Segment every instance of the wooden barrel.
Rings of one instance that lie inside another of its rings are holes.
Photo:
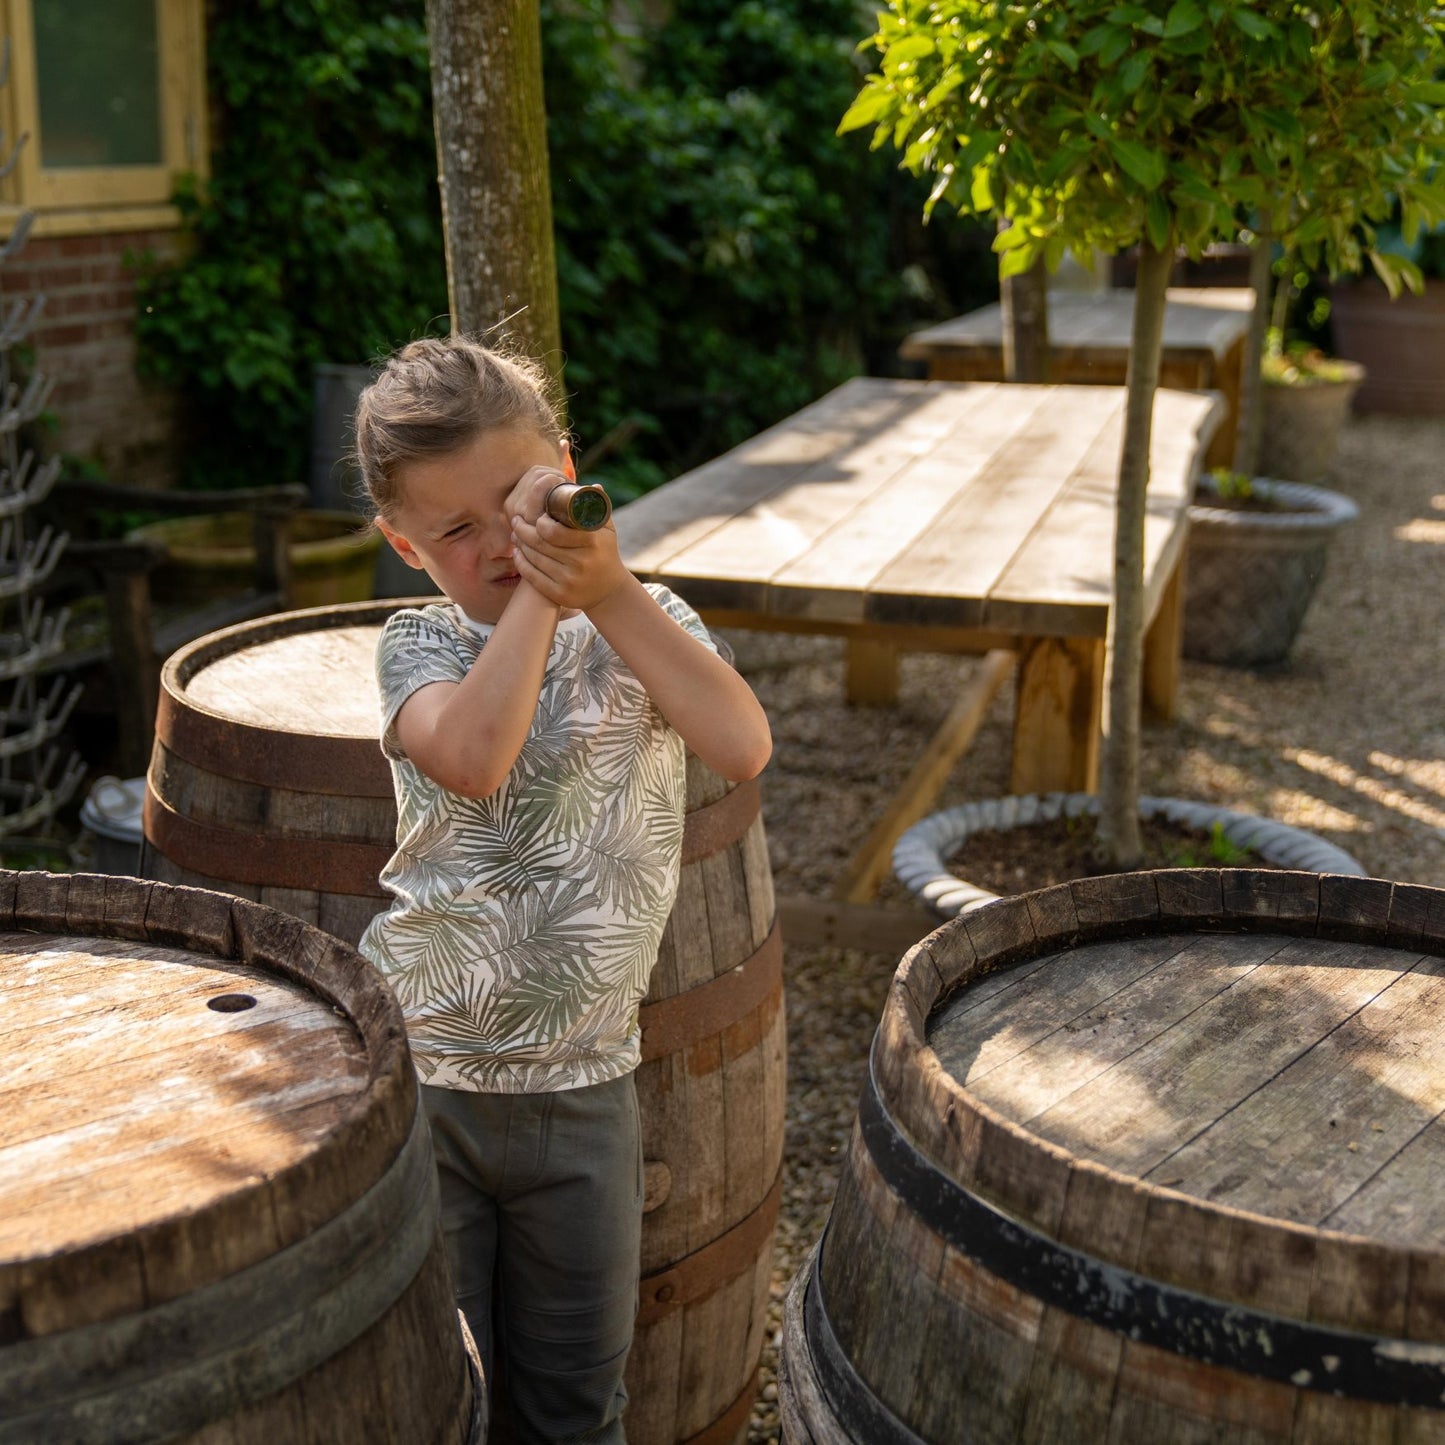
[[[0,1016],[7,1046],[0,1055],[0,1436],[9,1445],[188,1439],[213,1445],[329,1439],[456,1444],[484,1439],[485,1390],[474,1387],[439,1230],[435,1168],[398,1008],[377,974],[349,946],[279,913],[219,894],[113,877],[0,872]]]
[[[631,1445],[667,1445],[690,1439],[723,1445],[745,1438],[766,1323],[773,1237],[781,1190],[785,1052],[781,948],[757,784],[732,785],[689,755],[681,882],[642,1013],[642,1062],[637,1074],[647,1176],[638,1325],[628,1369],[627,1433]],[[390,600],[282,614],[208,635],[174,655],[165,666],[145,811],[146,875],[237,893],[294,913],[352,942],[387,901],[376,878],[394,848],[395,814],[389,770],[376,742],[379,709],[372,659],[383,622],[401,603]]]
[[[1419,1442],[1445,1440],[1445,1029],[1445,891],[1365,879],[1270,871],[1186,870],[1095,878],[999,902],[947,924],[906,954],[887,998],[840,1187],[820,1246],[791,1289],[785,1321],[780,1399],[785,1441]]]

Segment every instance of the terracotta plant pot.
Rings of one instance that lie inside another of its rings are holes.
[[[1368,374],[1353,401],[1356,411],[1412,415],[1445,415],[1445,281],[1430,280],[1421,296],[1406,292],[1392,302],[1384,286],[1372,281],[1345,282],[1331,287],[1331,320],[1336,354],[1363,363]]]
[[[1336,362],[1345,374],[1338,380],[1315,379],[1297,384],[1265,383],[1262,388],[1262,414],[1258,466],[1263,476],[1310,484],[1328,479],[1333,471],[1341,429],[1355,395],[1367,377],[1365,368],[1354,362]]]
[[[1359,515],[1355,503],[1339,493],[1311,485],[1260,478],[1254,482],[1253,500],[1272,509],[1225,506],[1213,478],[1203,477],[1190,513],[1183,652],[1190,659],[1235,666],[1255,667],[1279,664],[1287,658],[1324,570],[1327,551],[1338,529]]]
[[[972,835],[1098,814],[1098,796],[1085,793],[1053,793],[1009,796],[972,802],[931,815],[903,832],[892,853],[895,876],[923,904],[942,918],[951,918],[996,900],[1000,896],[951,873],[946,860]],[[1226,840],[1241,848],[1250,848],[1268,864],[1303,871],[1363,876],[1367,870],[1351,855],[1310,833],[1264,818],[1200,802],[1146,796],[1139,799],[1140,818],[1161,818],[1209,837],[1217,824]]]

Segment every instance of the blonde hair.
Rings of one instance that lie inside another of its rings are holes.
[[[567,436],[554,382],[543,366],[523,355],[456,335],[412,341],[388,359],[378,376],[360,394],[356,414],[356,459],[361,480],[374,507],[382,517],[391,517],[402,502],[401,471],[408,463],[456,452],[487,431],[512,427],[530,428],[557,445]]]

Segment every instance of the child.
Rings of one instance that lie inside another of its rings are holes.
[[[383,748],[391,762],[398,807],[398,848],[381,878],[395,898],[360,945],[387,977],[403,1006],[438,1158],[442,1217],[459,1302],[487,1365],[502,1357],[521,1439],[622,1441],[623,1373],[636,1311],[643,1164],[633,1073],[639,1059],[638,1011],[677,887],[684,802],[684,745],[730,780],[757,776],[772,749],[766,716],[744,681],[720,658],[697,614],[664,587],[645,587],[622,566],[614,528],[574,531],[544,513],[547,492],[576,473],[544,372],[532,363],[457,337],[408,344],[362,394],[357,411],[358,460],[384,536],[407,563],[428,573],[446,600],[389,618],[378,646]]]

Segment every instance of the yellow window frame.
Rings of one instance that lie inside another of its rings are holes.
[[[147,224],[176,224],[179,215],[169,203],[178,174],[189,171],[204,175],[207,169],[205,81],[204,0],[156,0],[162,162],[155,165],[47,168],[41,165],[39,100],[32,0],[0,0],[10,47],[9,82],[0,92],[0,117],[5,133],[3,160],[19,136],[29,135],[11,174],[0,182],[0,234],[7,233],[21,210],[37,211],[37,233],[64,234],[106,230],[111,219],[124,230],[143,218]]]

